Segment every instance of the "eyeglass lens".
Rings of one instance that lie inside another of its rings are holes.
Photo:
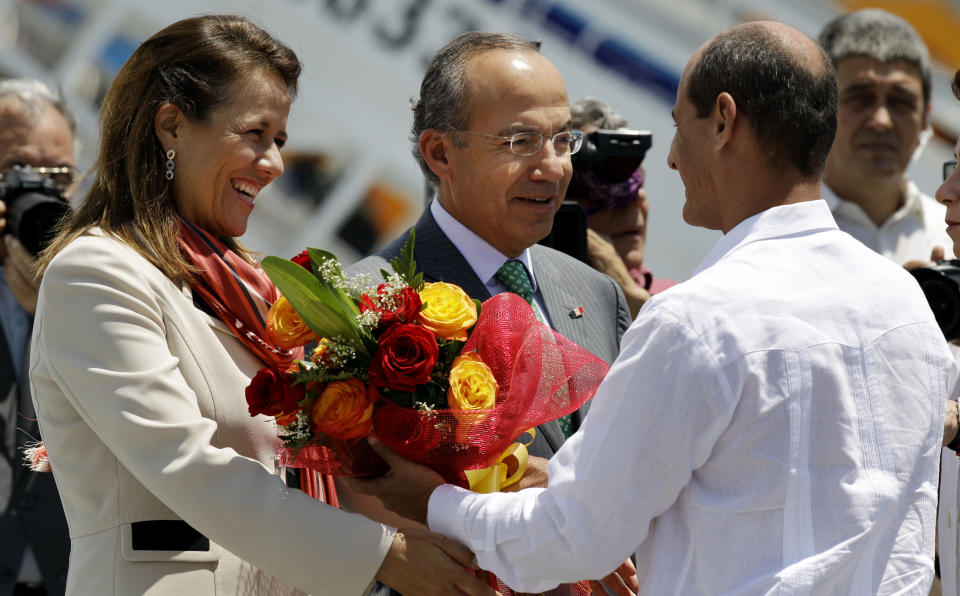
[[[510,137],[510,148],[516,154],[522,156],[527,156],[532,155],[540,150],[543,142],[544,136],[538,133],[530,132],[518,133]],[[555,150],[558,154],[575,153],[579,150],[582,139],[581,135],[568,132],[558,133],[552,137],[552,142]]]
[[[944,182],[956,170],[958,161],[954,160],[944,162],[942,172]]]

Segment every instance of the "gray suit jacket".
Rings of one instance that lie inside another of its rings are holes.
[[[632,320],[621,289],[611,278],[558,251],[535,244],[530,250],[537,285],[551,323],[556,331],[611,364],[618,354],[620,338]],[[469,296],[483,301],[490,297],[489,291],[451,241],[442,231],[427,208],[415,226],[415,260],[426,281],[443,281],[459,285]],[[371,273],[377,280],[381,269],[390,270],[389,260],[398,255],[409,234],[404,233],[383,250],[347,268],[348,274]],[[532,455],[550,458],[565,440],[558,423],[554,421],[538,427],[537,437],[529,450]],[[589,402],[573,415],[575,430],[579,426],[589,407]],[[570,310],[582,305],[584,313],[581,318],[570,318]]]
[[[28,441],[41,438],[26,378],[26,367],[21,373],[22,384],[16,383],[2,327],[0,327],[0,383],[9,389],[5,395],[0,395],[0,596],[12,596],[26,547],[30,545],[38,564],[48,596],[64,595],[70,546],[67,526],[53,474],[33,472],[24,466],[22,449]]]

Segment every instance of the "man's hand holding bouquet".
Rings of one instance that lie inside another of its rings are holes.
[[[345,276],[333,254],[310,248],[291,260],[266,256],[262,266],[282,294],[268,313],[267,328],[281,348],[306,347],[305,357],[288,370],[261,369],[245,391],[251,415],[274,416],[280,430],[280,458],[285,464],[335,475],[377,476],[390,469],[369,446],[366,437],[372,436],[401,456],[435,470],[445,481],[483,492],[497,491],[521,478],[526,464],[526,451],[516,440],[540,424],[573,412],[594,394],[608,368],[604,362],[537,321],[529,304],[516,294],[502,293],[480,304],[455,285],[441,282],[424,283],[413,259],[413,230],[406,246],[379,283]],[[567,594],[589,594],[585,583],[571,586]]]

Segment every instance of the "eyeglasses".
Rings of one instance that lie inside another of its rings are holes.
[[[507,136],[493,135],[451,128],[452,131],[479,136],[504,140],[508,143],[510,149],[515,155],[523,157],[534,155],[541,149],[544,138],[549,138],[553,144],[554,150],[558,155],[574,154],[578,152],[582,145],[584,135],[579,131],[560,132],[550,137],[534,132],[522,132]]]
[[[79,176],[79,169],[73,166],[43,166],[37,167],[16,165],[11,169],[27,171],[28,170],[34,173],[39,174],[53,181],[61,191],[65,191],[71,188]],[[0,182],[5,176],[6,172],[0,172]]]
[[[942,168],[943,180],[946,181],[950,176],[957,168],[958,162],[955,160],[950,160],[945,162],[944,162]]]

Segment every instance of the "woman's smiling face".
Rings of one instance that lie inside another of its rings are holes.
[[[176,152],[173,188],[178,212],[184,218],[217,237],[238,237],[244,233],[257,195],[262,188],[284,172],[279,150],[287,139],[286,126],[291,102],[287,87],[277,75],[261,69],[232,84],[231,101],[215,110],[207,121],[198,123],[184,119],[173,146]]]

